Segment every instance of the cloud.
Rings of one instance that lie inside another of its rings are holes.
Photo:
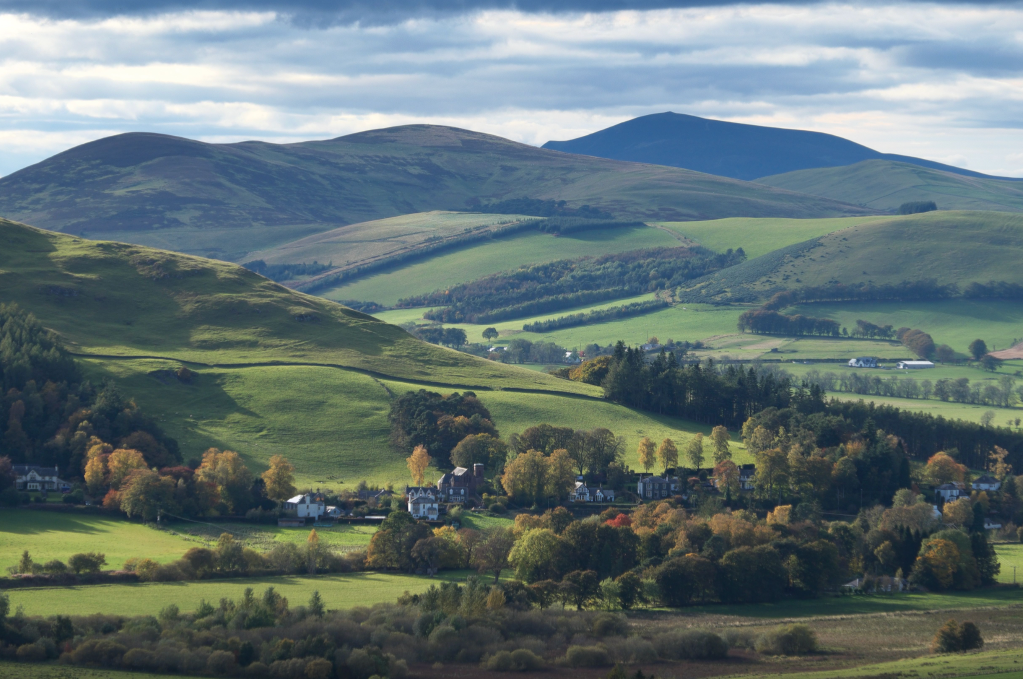
[[[408,14],[392,23],[302,25],[275,11],[269,2],[178,10],[179,5],[147,5],[154,13],[118,14],[101,11],[103,4],[71,3],[80,15],[49,18],[27,13],[0,14],[0,128],[0,148],[19,150],[0,155],[0,174],[84,140],[119,131],[148,130],[214,141],[254,138],[277,141],[325,138],[388,125],[423,122],[469,127],[531,143],[572,138],[639,115],[670,110],[710,117],[834,133],[885,151],[961,162],[980,172],[1018,172],[1019,161],[1006,157],[1023,146],[1023,82],[1019,68],[998,65],[1023,63],[1023,9],[1007,5],[928,5],[922,22],[920,5],[756,4],[656,9],[639,3],[624,11],[550,13],[514,10]],[[481,6],[451,3],[448,8]]]

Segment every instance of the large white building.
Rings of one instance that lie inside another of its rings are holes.
[[[50,468],[30,465],[12,465],[13,470],[16,476],[16,489],[22,491],[41,491],[70,490],[70,485],[59,478],[57,467]]]
[[[296,495],[284,503],[284,510],[295,511],[298,518],[312,518],[316,519],[325,514],[326,510],[326,506],[324,500],[312,494]]]
[[[406,495],[408,499],[408,511],[414,518],[418,519],[437,520],[439,515],[439,508],[438,491],[430,487],[406,487]]]
[[[911,360],[909,361],[900,361],[896,364],[897,369],[922,369],[933,368],[935,367],[933,362],[924,360]]]

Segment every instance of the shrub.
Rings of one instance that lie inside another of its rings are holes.
[[[652,643],[639,637],[625,637],[627,638],[611,639],[605,642],[611,655],[615,661],[625,663],[653,663],[658,661],[658,655]]]
[[[72,555],[67,562],[69,567],[75,574],[86,573],[94,573],[99,571],[102,566],[106,564],[105,554],[93,552],[88,553],[80,553]]]
[[[600,646],[582,646],[574,645],[568,647],[565,658],[565,662],[572,667],[596,667],[607,666],[611,664],[611,660],[607,650]]]
[[[535,671],[541,669],[544,664],[543,659],[527,649],[517,649],[511,652],[501,651],[489,657],[483,664],[486,669],[494,671]]]
[[[44,564],[42,567],[43,572],[48,574],[59,575],[66,573],[68,569],[66,565],[61,561],[57,559],[54,559]]]
[[[26,644],[17,647],[16,656],[19,661],[28,662],[41,662],[47,659],[45,647],[38,643]]]
[[[765,632],[756,639],[755,650],[759,653],[766,655],[784,655],[788,656],[809,654],[817,651],[818,646],[816,635],[806,624],[791,624]]]
[[[72,658],[76,664],[111,666],[119,665],[127,650],[125,646],[107,639],[94,639],[85,641],[73,651]]]
[[[625,617],[620,615],[600,614],[594,620],[592,626],[592,632],[595,637],[601,638],[607,636],[623,636],[627,633],[628,627],[628,623]]]
[[[730,628],[724,632],[722,636],[730,648],[739,648],[751,650],[755,649],[755,644],[756,636],[752,630],[734,628]]]
[[[157,664],[154,653],[146,649],[138,648],[132,648],[125,653],[122,660],[124,667],[135,670],[153,670],[157,669]]]
[[[978,627],[973,622],[965,622],[960,625],[953,619],[949,619],[938,631],[932,641],[931,650],[936,653],[953,653],[982,648],[984,643]]]
[[[207,671],[215,675],[226,675],[232,672],[236,667],[235,655],[228,651],[217,650],[212,652],[207,660],[206,667]]]
[[[728,650],[728,644],[718,635],[710,632],[698,630],[668,632],[655,636],[653,640],[653,645],[661,659],[678,660],[712,660],[726,658]]]

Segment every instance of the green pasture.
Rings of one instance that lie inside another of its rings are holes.
[[[679,240],[662,230],[649,227],[637,227],[574,233],[564,236],[527,232],[500,238],[364,277],[346,284],[317,293],[328,299],[373,301],[385,305],[393,305],[401,298],[430,292],[521,266],[562,259],[602,255],[643,248],[680,246]]]
[[[687,612],[760,619],[776,619],[855,615],[920,611],[937,611],[1009,606],[1023,603],[1023,588],[1001,587],[990,587],[967,592],[917,593],[875,595],[847,595],[814,599],[785,599],[775,603],[730,605],[711,605],[689,608]]]
[[[1008,426],[1008,420],[1014,420],[1019,417],[1023,417],[1023,408],[1003,408],[994,406],[976,405],[947,402],[931,399],[926,400],[864,395],[840,392],[828,392],[827,396],[847,401],[856,401],[860,400],[893,406],[904,410],[924,413],[936,416],[940,415],[948,419],[960,419],[973,422],[980,422],[981,418],[985,412],[990,411],[995,413],[993,424],[997,426]]]
[[[305,546],[312,531],[315,530],[321,544],[344,551],[366,548],[377,529],[377,525],[350,524],[342,523],[330,528],[322,527],[318,528],[308,525],[302,528],[288,528],[270,524],[223,522],[212,523],[180,521],[165,521],[165,531],[182,537],[197,544],[202,543],[211,547],[223,533],[229,533],[238,540],[259,551],[269,551],[276,542],[287,542]]]
[[[993,651],[918,657],[866,665],[845,669],[832,669],[822,672],[802,671],[797,675],[801,679],[872,679],[940,677],[951,679],[978,679],[982,677],[996,677],[1000,679],[1023,679],[1023,669],[1019,669],[1023,661],[1023,651],[1014,649]],[[759,677],[778,679],[784,677],[792,677],[793,673],[777,674],[767,674],[757,673]]]
[[[72,668],[55,663],[17,663],[9,661],[0,661],[0,677],[16,677],[20,679],[166,679],[167,675],[133,671],[126,671],[81,667]],[[183,679],[189,679],[190,675],[176,674]]]
[[[723,252],[730,248],[735,249],[742,248],[750,260],[777,249],[850,227],[884,218],[872,216],[817,219],[763,218],[738,217],[704,221],[678,222],[664,222],[657,224],[716,252]]]
[[[314,591],[319,591],[328,609],[345,609],[382,603],[394,603],[406,590],[417,594],[442,581],[463,581],[469,573],[464,571],[448,571],[432,578],[392,573],[366,572],[338,575],[306,576],[276,576],[257,578],[161,583],[99,585],[8,590],[12,610],[21,605],[27,615],[85,615],[100,613],[128,615],[154,615],[169,604],[175,604],[185,613],[197,608],[201,600],[216,602],[225,597],[240,601],[246,588],[251,587],[258,593],[271,586],[288,599],[291,605],[305,605]]]
[[[28,550],[34,562],[41,563],[56,559],[66,562],[71,555],[83,552],[99,552],[106,555],[108,569],[119,569],[129,557],[147,557],[162,562],[174,561],[195,544],[168,532],[152,529],[141,524],[113,516],[21,509],[0,509],[0,569],[5,573],[7,568],[16,565],[24,550]]]
[[[994,546],[1001,567],[998,579],[999,583],[1012,584],[1023,584],[1023,544],[1017,543],[999,543]]]
[[[625,440],[625,461],[633,470],[640,471],[637,450],[640,439],[647,436],[658,442],[666,438],[673,439],[681,451],[697,431],[708,437],[713,426],[631,409],[605,402],[553,397],[543,394],[532,394],[503,391],[477,394],[490,411],[503,439],[513,433],[520,433],[530,426],[545,422],[557,425],[588,430],[600,427],[609,429]],[[739,464],[751,462],[744,445],[733,431],[733,459]],[[397,393],[416,388],[415,385],[387,382],[388,387]],[[705,467],[712,467],[712,451],[709,441],[705,440]]]
[[[1023,302],[999,300],[953,300],[905,302],[857,302],[806,304],[794,307],[786,312],[834,319],[851,330],[859,319],[879,325],[916,328],[931,334],[936,344],[947,344],[960,354],[968,356],[968,346],[975,339],[983,339],[991,350],[1008,348],[1023,338]]]
[[[331,262],[337,267],[379,257],[427,243],[432,239],[441,239],[461,235],[467,231],[510,224],[532,218],[515,215],[431,211],[348,225],[288,242],[250,255],[251,259],[262,259],[270,263]]]

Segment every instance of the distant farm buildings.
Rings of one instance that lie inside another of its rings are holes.
[[[910,360],[908,361],[901,361],[896,364],[897,369],[922,369],[933,368],[935,367],[933,362],[924,360]]]
[[[878,359],[871,357],[858,357],[856,358],[850,359],[848,363],[849,367],[862,368],[878,368]]]

